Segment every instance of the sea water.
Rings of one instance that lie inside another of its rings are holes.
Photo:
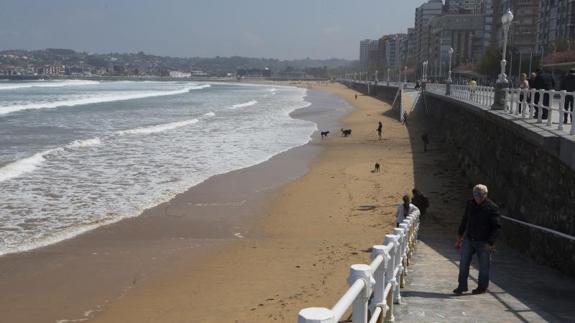
[[[56,81],[0,82],[0,255],[32,249],[69,238],[91,229],[139,214],[145,209],[161,203],[212,176],[258,164],[279,153],[308,142],[317,125],[312,122],[290,118],[290,112],[311,105],[305,99],[307,90],[295,87],[228,83],[132,81],[97,81],[64,80]]]

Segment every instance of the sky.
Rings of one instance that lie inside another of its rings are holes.
[[[415,8],[426,0],[291,0],[287,1],[271,0],[0,0],[0,50],[17,49],[63,48],[96,53],[143,51],[150,54],[186,57],[242,56],[287,59],[299,59],[308,57],[316,59],[335,58],[358,59],[360,39],[375,39],[384,34],[403,32],[413,26]]]

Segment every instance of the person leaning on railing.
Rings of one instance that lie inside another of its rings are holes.
[[[526,73],[522,73],[521,75],[519,87],[522,90],[529,90],[530,86],[529,85],[529,80],[527,79],[527,75]],[[522,105],[527,101],[528,103],[530,99],[528,93],[526,96],[522,91],[520,94],[518,110],[518,114],[522,112]]]
[[[568,92],[575,92],[575,68],[571,68],[569,72],[563,79],[560,86],[561,90],[564,90]],[[564,111],[567,111],[564,114],[564,123],[568,123],[569,117],[571,114],[571,123],[572,121],[572,115],[569,111],[573,111],[573,106],[574,100],[572,94],[568,94],[565,98],[564,107]]]
[[[538,68],[536,71],[536,76],[533,82],[532,88],[539,90],[542,89],[547,91],[551,90],[555,88],[555,82],[552,76],[543,70]],[[542,115],[542,119],[547,119],[550,100],[550,96],[548,92],[543,94],[543,106],[546,107],[541,110]],[[538,117],[539,110],[537,105],[538,105],[540,98],[540,94],[536,92],[534,100],[535,108],[534,106],[535,113],[535,117]]]
[[[473,100],[474,98],[477,87],[477,81],[475,79],[471,79],[469,82],[470,98],[470,100]]]
[[[400,225],[404,219],[411,215],[415,216],[419,216],[420,215],[420,211],[417,206],[411,203],[411,198],[409,194],[405,194],[402,199],[403,203],[399,205],[398,205],[396,213],[396,227],[399,227],[399,223]]]

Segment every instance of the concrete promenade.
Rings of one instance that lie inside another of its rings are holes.
[[[412,263],[409,267],[406,287],[402,291],[402,305],[395,307],[395,317],[398,322],[575,322],[575,280],[547,267],[535,264],[532,260],[505,246],[503,232],[496,245],[497,250],[492,258],[491,282],[487,294],[473,295],[469,292],[461,296],[452,295],[452,291],[457,285],[459,255],[453,246],[459,223],[463,214],[465,200],[471,198],[471,190],[474,183],[470,183],[448,154],[446,148],[440,143],[432,127],[425,123],[423,111],[415,111],[410,113],[408,129],[410,134],[414,163],[414,174],[415,186],[424,192],[430,200],[431,206],[422,220],[417,248]],[[404,93],[404,106],[409,113],[414,107],[413,102],[417,100],[417,92],[409,90]],[[428,152],[424,152],[420,138],[423,131],[431,135],[431,145]],[[476,260],[474,257],[470,278],[469,287],[470,291],[477,286]]]
[[[418,245],[412,264],[408,269],[406,288],[402,290],[402,305],[395,308],[396,322],[575,322],[575,279],[567,277],[552,269],[537,264],[506,246],[502,236],[496,244],[497,250],[492,259],[491,281],[488,293],[480,295],[473,295],[469,292],[461,296],[452,295],[452,291],[457,285],[457,280],[459,256],[453,245],[465,200],[471,196],[471,184],[446,155],[446,151],[432,141],[431,150],[424,154],[418,140],[421,129],[418,118],[414,118],[410,128],[414,153],[416,185],[430,198],[431,206],[422,222]],[[475,269],[476,261],[474,257],[469,285],[470,290],[476,287],[477,272]]]

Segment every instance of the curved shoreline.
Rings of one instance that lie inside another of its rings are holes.
[[[105,226],[61,242],[27,252],[7,255],[0,258],[0,267],[2,271],[0,305],[5,320],[27,322],[82,319],[82,313],[90,311],[92,317],[115,300],[123,297],[133,288],[171,268],[176,268],[181,261],[198,262],[215,249],[250,235],[255,222],[264,214],[277,188],[302,175],[307,171],[310,161],[316,158],[322,148],[313,141],[303,146],[293,148],[257,165],[215,176],[179,195],[167,202],[145,211],[142,215]],[[313,101],[312,107],[292,112],[293,116],[313,117]],[[67,297],[75,297],[71,303]],[[72,295],[84,295],[79,298]]]

